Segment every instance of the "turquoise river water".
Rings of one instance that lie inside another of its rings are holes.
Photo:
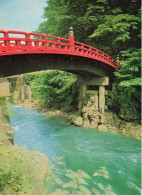
[[[11,110],[12,114],[10,118],[12,126],[14,126],[19,130],[15,132],[15,143],[19,145],[33,150],[37,150],[46,154],[49,158],[50,161],[54,155],[60,156],[64,157],[64,161],[67,169],[75,171],[79,169],[83,170],[91,175],[97,170],[101,167],[106,167],[109,173],[110,179],[105,179],[101,182],[105,185],[109,184],[112,185],[114,192],[119,195],[140,195],[141,179],[141,166],[140,162],[141,162],[140,150],[141,146],[140,141],[124,136],[120,134],[115,135],[108,133],[102,133],[95,130],[72,126],[64,122],[57,118],[50,117],[46,115],[35,110],[29,109],[14,105],[10,105]]]

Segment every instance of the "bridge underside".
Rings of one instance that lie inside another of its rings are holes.
[[[79,111],[81,112],[82,109],[84,104],[84,99],[87,92],[87,85],[95,85],[99,86],[99,108],[100,112],[104,113],[105,103],[105,88],[109,83],[109,79],[112,75],[114,70],[111,66],[107,65],[102,62],[84,57],[70,55],[48,54],[23,54],[19,55],[13,55],[1,56],[0,59],[0,77],[7,77],[11,76],[30,72],[34,72],[44,70],[61,70],[69,72],[77,75],[80,86],[79,105]],[[1,89],[0,93],[2,94],[1,91],[6,91]],[[1,86],[4,89],[5,85]]]
[[[112,75],[114,69],[109,66],[108,66],[102,62],[95,60],[97,61],[88,58],[72,56],[70,55],[47,54],[23,54],[21,55],[15,55],[1,56],[0,65],[0,77],[5,77],[20,74],[50,69],[51,70],[62,70],[73,73],[74,74],[85,77],[108,76]]]

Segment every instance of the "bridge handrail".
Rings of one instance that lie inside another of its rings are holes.
[[[73,43],[78,44],[82,46],[88,47],[89,49],[93,51],[94,50],[95,50],[99,53],[105,56],[106,57],[107,57],[112,60],[114,61],[114,59],[107,54],[98,49],[86,44],[79,42],[76,41]]]
[[[50,35],[46,35],[38,33],[33,33],[35,32],[30,33],[21,31],[10,31],[0,30],[0,35],[3,34],[3,37],[0,36],[0,55],[2,55],[2,52],[10,52],[15,50],[18,54],[19,51],[45,51],[49,48],[57,52],[58,50],[58,52],[70,55],[76,55],[84,57],[86,57],[98,60],[108,64],[114,68],[118,68],[119,67],[117,62],[111,57],[105,53],[89,45],[80,42],[74,41],[74,36],[69,36],[69,38],[68,39],[54,36]],[[11,37],[11,34],[18,35],[16,34],[21,35],[25,37]]]
[[[0,33],[7,34],[5,33],[12,34],[18,34],[25,35],[25,39],[26,39],[26,35],[41,36],[43,39],[45,37],[54,39],[58,39],[69,42],[71,40],[68,39],[55,36],[50,35],[46,35],[38,33],[33,33],[32,31],[32,33],[21,31],[13,31],[9,30],[11,31],[0,30]],[[9,39],[14,38],[16,37],[9,37]],[[20,36],[19,39],[21,39]]]

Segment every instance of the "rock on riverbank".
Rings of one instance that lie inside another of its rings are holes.
[[[96,129],[101,132],[109,132],[114,134],[117,133],[121,133],[127,136],[129,136],[137,139],[141,139],[141,125],[135,123],[127,122],[118,118],[116,114],[112,112],[107,111],[103,114],[100,114],[98,111],[98,106],[97,108],[98,103],[97,101],[97,97],[93,96],[95,97],[90,97],[90,99],[87,104],[82,110],[82,117],[74,117],[71,121],[71,123],[78,126],[83,126],[81,127]]]

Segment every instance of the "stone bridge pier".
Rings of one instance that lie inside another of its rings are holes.
[[[92,96],[98,95],[98,100],[95,101],[98,101],[97,105],[100,113],[104,113],[105,107],[105,86],[109,85],[109,77],[106,76],[102,77],[83,77],[79,76],[78,79],[79,84],[80,86],[79,103],[78,108],[79,106],[79,111],[81,114],[82,109],[84,106],[84,100],[87,94],[88,95],[94,95]],[[87,90],[87,86],[98,86],[98,91],[94,90]]]
[[[5,78],[0,78],[0,146],[9,145],[14,144],[13,138],[14,136],[13,131],[11,129],[9,117],[9,114],[7,106],[7,99],[10,95],[10,88],[8,80]]]

